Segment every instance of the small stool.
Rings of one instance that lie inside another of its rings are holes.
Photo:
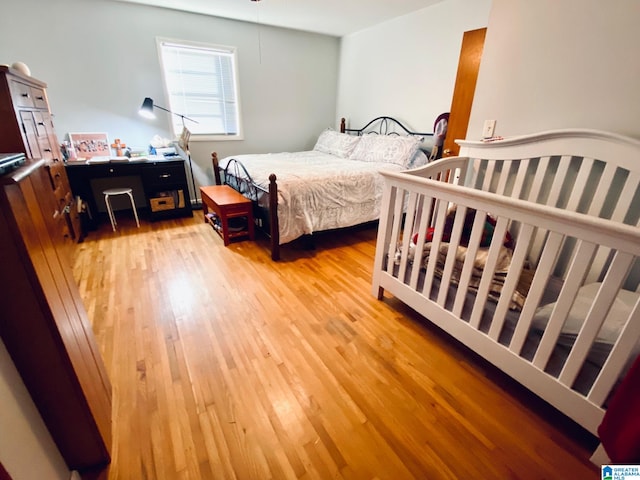
[[[139,221],[135,204],[132,192],[132,188],[128,188],[113,188],[104,190],[103,193],[105,198],[105,202],[111,223],[114,233],[116,229],[117,224],[110,200],[110,196],[121,195],[128,195],[129,199],[130,199],[136,222],[138,229],[140,226]]]

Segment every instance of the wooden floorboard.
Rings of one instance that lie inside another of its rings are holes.
[[[227,246],[196,210],[193,218],[141,223],[140,229],[121,212],[117,212],[119,230],[114,233],[106,222],[75,249],[74,271],[113,385],[114,455],[109,469],[98,476],[105,479],[489,479],[597,479],[600,473],[588,460],[595,439],[393,298],[378,301],[370,291],[376,226],[320,235],[312,251],[301,241],[282,248],[282,261],[271,262],[266,239],[237,242]]]

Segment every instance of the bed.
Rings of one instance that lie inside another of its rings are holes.
[[[386,294],[395,296],[595,435],[612,394],[639,352],[640,324],[639,294],[640,256],[640,141],[622,136],[594,130],[575,129],[552,131],[489,142],[460,141],[460,156],[438,160],[423,167],[397,172],[382,172],[385,182],[374,264],[372,293],[382,300]]]
[[[397,120],[387,116],[377,117],[360,129],[347,128],[345,118],[341,120],[340,132],[328,129],[320,133],[312,151],[241,155],[218,159],[216,152],[212,153],[213,170],[216,183],[229,185],[253,201],[256,226],[270,237],[271,259],[280,259],[280,246],[303,236],[309,236],[316,232],[344,228],[379,220],[383,182],[380,171],[398,171],[426,164],[430,154],[439,151],[432,146],[440,144],[446,133],[446,118],[441,115],[437,120],[437,134],[413,132]]]

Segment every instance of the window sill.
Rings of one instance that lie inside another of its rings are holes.
[[[192,134],[190,138],[190,142],[209,141],[239,141],[244,140],[243,135],[226,135],[204,134]]]

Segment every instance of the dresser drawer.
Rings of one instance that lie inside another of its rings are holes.
[[[62,186],[58,186],[53,190],[53,194],[56,202],[55,204],[58,211],[63,211],[65,207],[66,207],[68,203],[66,197],[66,193],[69,193],[64,190]]]
[[[49,120],[48,115],[45,115],[43,112],[33,112],[33,115],[36,128],[36,132],[39,137],[47,137],[49,128],[48,130],[46,122]]]
[[[31,94],[33,101],[34,107],[45,110],[48,110],[48,104],[45,92],[43,89],[36,87],[31,87]]]
[[[48,105],[44,89],[38,87],[32,86],[13,80],[10,80],[10,86],[11,94],[14,104],[19,107],[37,108],[45,110],[48,110]]]
[[[31,91],[32,87],[30,86],[14,80],[10,80],[9,85],[10,85],[11,95],[15,106],[24,107],[34,107],[35,105],[33,96]]]
[[[48,137],[44,137],[38,137],[37,140],[41,155],[41,159],[42,158],[49,160],[54,160],[54,150],[53,150]]]
[[[54,190],[58,188],[65,188],[67,182],[64,181],[66,174],[64,170],[64,165],[60,162],[52,162],[47,165],[47,171],[48,171],[52,187]]]

